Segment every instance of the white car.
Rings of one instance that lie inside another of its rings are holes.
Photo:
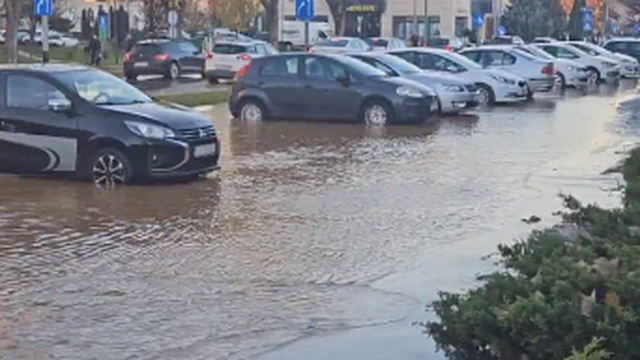
[[[78,46],[79,40],[75,38],[69,36],[63,35],[59,33],[54,31],[50,31],[48,37],[50,46],[67,47],[73,47]],[[34,41],[39,44],[43,43],[42,42],[42,34],[41,30],[36,30],[34,37]]]
[[[598,83],[602,81],[609,82],[615,82],[619,80],[620,76],[620,66],[618,62],[610,58],[599,55],[591,55],[574,47],[561,43],[550,43],[546,44],[533,44],[556,58],[573,60],[581,64],[587,68],[588,79],[589,83]]]
[[[475,84],[478,88],[477,98],[479,105],[491,105],[496,103],[519,102],[526,102],[527,90],[527,84],[523,78],[505,71],[494,69],[486,69],[475,62],[459,54],[439,49],[425,47],[423,48],[410,48],[390,51],[388,53],[399,57],[416,65],[424,70],[440,71],[456,75],[465,80]]]
[[[528,97],[532,97],[534,92],[549,92],[554,86],[555,72],[554,70],[553,61],[539,58],[513,48],[513,46],[496,45],[492,46],[483,46],[470,49],[464,49],[458,53],[479,64],[484,68],[497,69],[512,73],[525,79],[529,88]]]
[[[373,48],[366,42],[360,38],[344,37],[333,37],[331,38],[317,41],[309,50],[310,53],[315,53],[338,54],[358,52],[371,51]]]
[[[561,90],[567,87],[581,88],[586,86],[588,81],[587,68],[581,64],[575,61],[566,59],[556,58],[538,47],[530,45],[526,45],[522,46],[515,46],[515,48],[546,60],[553,61],[556,74],[555,83],[556,88]]]
[[[220,79],[233,79],[238,71],[250,62],[252,58],[257,58],[278,53],[279,52],[268,43],[260,41],[230,41],[225,40],[219,41],[212,45],[212,49],[207,54],[207,58],[205,64],[205,78],[212,84],[218,83]]]
[[[635,77],[640,75],[640,63],[634,58],[630,56],[618,53],[615,53],[591,43],[579,41],[572,41],[565,43],[594,56],[601,56],[609,58],[620,63],[621,67],[620,71],[622,77]]]

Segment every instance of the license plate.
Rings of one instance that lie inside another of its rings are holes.
[[[134,67],[147,67],[149,65],[148,62],[136,62],[134,65]]]
[[[226,65],[222,64],[217,66],[220,69],[225,70],[229,70],[233,67],[230,65]]]
[[[211,156],[215,154],[216,152],[216,148],[215,144],[206,144],[204,145],[200,145],[195,147],[193,152],[195,157],[202,157]]]

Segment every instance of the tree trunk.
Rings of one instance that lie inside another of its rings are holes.
[[[17,63],[18,57],[17,34],[17,30],[19,27],[21,4],[20,0],[5,0],[6,26],[5,46],[9,54],[9,61],[13,63]]]
[[[271,44],[277,45],[279,40],[279,4],[279,0],[260,0],[265,10],[265,18],[266,24],[268,31]],[[280,0],[285,1],[287,0]]]

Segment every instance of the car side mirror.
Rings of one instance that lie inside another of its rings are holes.
[[[50,99],[48,102],[48,106],[51,111],[56,112],[66,112],[71,110],[72,108],[72,102],[67,99]]]

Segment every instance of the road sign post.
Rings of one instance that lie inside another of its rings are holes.
[[[52,15],[53,11],[53,0],[33,0],[33,15],[41,17],[42,45],[42,63],[49,63],[49,27],[48,18]]]
[[[170,25],[169,32],[169,36],[172,38],[177,38],[178,36],[177,26],[178,24],[179,16],[178,12],[174,9],[171,9],[168,13],[168,24]]]
[[[310,44],[310,26],[309,22],[314,18],[315,14],[315,0],[296,0],[296,18],[299,20],[305,21],[305,46],[308,48]]]

